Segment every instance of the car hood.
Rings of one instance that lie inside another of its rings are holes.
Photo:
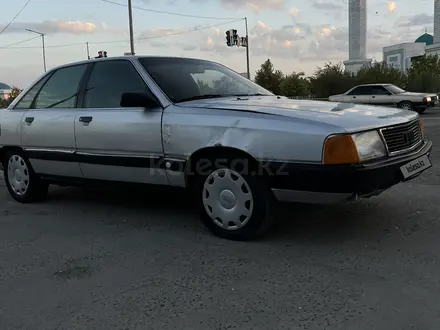
[[[207,99],[187,102],[179,104],[179,106],[201,108],[231,110],[243,111],[273,115],[300,120],[304,120],[318,122],[329,125],[335,126],[347,132],[351,132],[392,125],[409,121],[418,117],[417,113],[397,108],[380,107],[354,104],[322,101],[306,100],[295,100],[284,97],[270,96],[263,96],[261,97],[235,98]]]
[[[395,95],[407,96],[422,97],[433,96],[437,96],[437,94],[433,93],[427,93],[411,92],[403,92],[405,93],[400,93]]]

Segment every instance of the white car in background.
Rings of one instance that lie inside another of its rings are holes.
[[[366,84],[364,85],[359,85],[354,87],[343,94],[333,95],[329,97],[329,101],[338,102],[373,105],[378,106],[389,106],[418,112],[420,114],[424,112],[428,107],[433,107],[437,104],[439,99],[437,94],[433,93],[416,93],[406,91],[392,84]]]

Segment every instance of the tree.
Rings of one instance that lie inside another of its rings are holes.
[[[5,108],[9,106],[18,96],[21,92],[21,90],[17,87],[13,87],[7,98],[4,99],[0,99],[0,108]]]
[[[407,84],[406,88],[411,91],[418,92],[440,92],[440,57],[437,55],[424,55],[416,58],[412,59],[412,65],[407,75]]]
[[[405,73],[395,68],[388,65],[384,62],[375,62],[372,66],[363,68],[359,70],[356,76],[357,84],[387,83],[394,84],[405,89],[407,81],[407,78]]]
[[[335,64],[330,62],[325,64],[324,68],[318,67],[310,79],[313,94],[319,98],[325,98],[331,95],[343,93],[356,84],[356,79],[355,75],[345,72],[343,68],[341,63]]]
[[[303,72],[298,73],[294,72],[291,74],[286,76],[280,84],[280,88],[282,95],[289,97],[300,96],[309,96],[311,92],[310,88],[310,84],[309,80],[305,77],[305,73]]]
[[[440,75],[440,57],[436,54],[434,55],[427,55],[419,56],[413,59],[412,58],[411,68],[408,73],[410,74],[413,73],[418,72],[416,73],[426,72],[433,73],[437,75]]]
[[[281,89],[280,87],[281,83],[284,79],[284,74],[279,70],[275,70],[273,65],[269,58],[261,65],[260,70],[256,71],[255,82],[259,85],[269,90],[273,93],[279,95],[281,94]]]

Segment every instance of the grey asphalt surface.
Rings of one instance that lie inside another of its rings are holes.
[[[189,208],[186,196],[175,190],[145,192],[86,190],[75,188],[51,188],[50,200],[40,204],[20,205],[8,197],[3,181],[0,185],[0,329],[155,329],[269,329],[385,329],[440,329],[440,111],[429,110],[424,116],[429,137],[434,141],[433,168],[415,180],[395,187],[378,197],[337,206],[281,205],[280,223],[264,240],[246,243],[222,240],[211,235]]]

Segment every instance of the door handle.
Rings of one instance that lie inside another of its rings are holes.
[[[357,96],[353,96],[354,100],[356,97]]]
[[[92,121],[93,117],[89,116],[81,116],[83,117],[79,117],[79,122],[86,123],[90,123]]]
[[[372,98],[375,98],[375,96],[372,96]]]
[[[34,117],[26,117],[25,120],[26,123],[29,124],[33,123],[34,119]]]

